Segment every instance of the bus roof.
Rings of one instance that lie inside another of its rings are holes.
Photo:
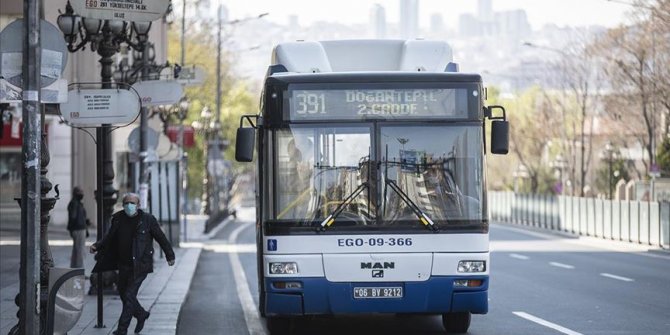
[[[267,77],[269,83],[282,85],[291,84],[318,84],[322,83],[326,84],[335,83],[390,83],[394,82],[405,83],[413,82],[428,83],[434,82],[441,83],[449,82],[454,83],[481,83],[482,79],[479,74],[463,73],[431,73],[409,72],[351,72],[329,73],[302,73],[280,72]]]
[[[457,72],[457,65],[452,63],[453,57],[452,50],[448,43],[441,41],[413,40],[337,40],[335,41],[304,41],[280,43],[274,48],[272,56],[272,64],[284,66],[288,72],[297,73],[361,72],[389,71],[398,72],[430,72],[434,73],[449,72]]]

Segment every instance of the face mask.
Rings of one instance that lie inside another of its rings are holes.
[[[135,216],[137,212],[137,205],[133,203],[128,203],[123,205],[124,210],[127,215],[133,217],[131,216]]]
[[[78,194],[74,196],[77,198],[75,199],[82,200],[84,196],[83,194]]]

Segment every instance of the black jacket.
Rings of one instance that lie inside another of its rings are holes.
[[[158,242],[168,261],[175,259],[175,254],[169,242],[159,226],[155,217],[138,209],[138,215],[142,215],[140,221],[136,228],[132,246],[133,264],[135,274],[141,274],[153,272],[153,239]],[[92,271],[93,273],[114,270],[118,270],[118,253],[117,233],[119,225],[126,224],[131,224],[125,221],[129,218],[122,210],[112,215],[111,226],[103,239],[95,243],[99,255],[96,257],[97,263]]]
[[[87,228],[87,222],[86,211],[82,202],[79,200],[73,198],[69,203],[67,208],[68,210],[68,223],[67,227],[68,231],[83,230]]]

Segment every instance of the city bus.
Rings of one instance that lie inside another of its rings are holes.
[[[487,314],[490,268],[485,165],[486,153],[506,154],[508,150],[508,123],[503,106],[484,106],[485,92],[480,75],[459,73],[447,42],[419,40],[341,40],[336,41],[280,43],[275,47],[263,87],[259,114],[242,116],[237,134],[236,160],[246,162],[257,161],[257,256],[260,313],[272,334],[287,333],[296,319],[307,316],[373,314],[379,313],[441,315],[446,332],[467,333],[472,313]]]

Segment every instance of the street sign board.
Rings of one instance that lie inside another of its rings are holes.
[[[127,141],[128,146],[131,151],[136,153],[140,153],[140,136],[141,128],[137,127],[131,131]],[[158,132],[148,126],[146,131],[147,139],[147,151],[155,151],[158,145],[159,141],[159,136]]]
[[[61,104],[61,115],[69,124],[77,126],[99,126],[103,124],[125,124],[134,120],[138,115],[140,108],[140,102],[138,96],[132,90],[116,89],[83,89],[79,90],[71,90],[68,95],[68,102]]]
[[[188,86],[195,86],[203,84],[206,76],[205,70],[203,68],[194,66],[182,67],[179,77],[176,80],[183,85]]]
[[[47,104],[58,104],[67,102],[68,96],[68,82],[64,79],[59,79],[48,86],[41,89],[40,102]],[[11,84],[4,79],[0,79],[0,103],[14,103],[22,101],[22,89]]]
[[[143,106],[171,105],[177,103],[183,95],[183,86],[176,81],[152,80],[154,81],[145,81],[136,83],[131,87],[136,90],[140,97],[142,105]]]
[[[119,20],[135,22],[148,22],[160,19],[166,14],[170,3],[170,0],[75,0],[70,0],[73,9],[76,13],[85,18],[91,18],[105,20]]]
[[[44,20],[40,20],[41,62],[41,87],[45,87],[50,85],[60,78],[67,63],[68,55],[67,47],[63,37],[59,29],[54,25]],[[23,19],[17,19],[11,23],[0,32],[0,76],[12,85],[17,87],[22,88],[22,72],[24,28]]]

